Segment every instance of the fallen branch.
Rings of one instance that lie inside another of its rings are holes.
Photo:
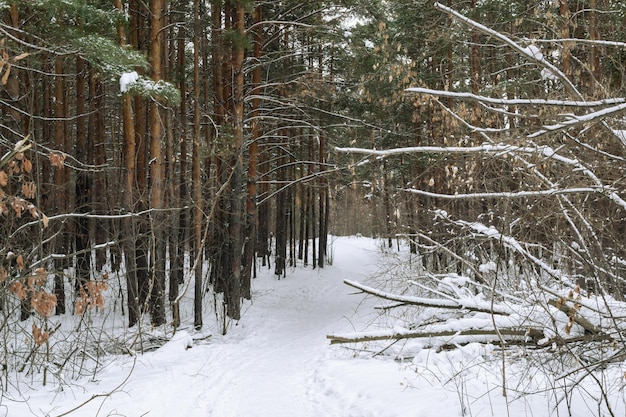
[[[348,334],[346,335],[327,335],[327,339],[329,339],[331,344],[355,343],[385,340],[393,340],[424,338],[428,339],[444,337],[465,337],[476,338],[476,341],[484,342],[486,338],[495,341],[499,340],[500,335],[507,338],[516,339],[525,341],[530,340],[535,343],[545,336],[541,330],[533,328],[523,329],[504,328],[500,329],[472,329],[457,331],[432,331],[390,330]]]
[[[348,280],[344,280],[345,284],[357,289],[368,294],[376,296],[384,299],[401,303],[426,307],[463,310],[508,316],[511,312],[503,308],[493,307],[489,305],[472,304],[465,300],[463,302],[454,300],[444,299],[435,299],[407,296],[403,296],[383,291],[378,290],[374,288],[366,286],[355,281]]]
[[[575,323],[579,325],[588,333],[595,335],[599,335],[603,333],[601,329],[594,325],[585,318],[580,315],[577,309],[566,304],[565,300],[561,300],[549,299],[548,304],[558,309],[564,313],[569,317],[572,318]]]

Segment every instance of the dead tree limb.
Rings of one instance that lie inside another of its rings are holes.
[[[426,307],[463,310],[508,316],[510,312],[509,310],[495,306],[492,308],[489,304],[482,305],[469,303],[468,300],[460,301],[445,299],[436,299],[408,296],[404,296],[383,291],[370,287],[366,286],[355,281],[348,280],[344,280],[345,284],[357,289],[368,294],[388,300],[398,302],[404,304],[416,305]]]
[[[328,335],[326,338],[330,340],[330,344],[337,344],[367,342],[385,340],[393,340],[423,338],[429,339],[443,337],[475,337],[477,341],[485,341],[485,338],[499,339],[498,333],[508,339],[515,339],[523,341],[529,340],[535,343],[545,336],[541,330],[533,328],[524,329],[520,328],[516,329],[512,328],[492,329],[487,328],[485,329],[472,329],[457,331],[400,331],[394,330],[375,332],[370,332],[341,335]]]
[[[564,300],[549,299],[548,304],[556,308],[564,313],[569,317],[577,324],[581,326],[586,332],[595,335],[603,334],[602,330],[590,322],[585,318],[581,316],[577,308],[569,306]]]

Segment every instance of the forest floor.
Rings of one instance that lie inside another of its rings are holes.
[[[333,238],[332,265],[322,269],[300,268],[288,270],[288,277],[278,280],[270,270],[262,270],[253,282],[253,301],[245,304],[242,320],[231,324],[223,337],[216,323],[210,331],[212,335],[180,329],[169,342],[156,350],[136,356],[126,355],[106,357],[100,372],[93,377],[42,386],[34,382],[23,381],[3,395],[0,405],[0,416],[33,416],[224,417],[359,417],[538,416],[563,415],[586,416],[602,414],[593,400],[550,389],[550,376],[533,375],[521,361],[507,361],[506,371],[516,376],[514,386],[508,387],[507,397],[503,397],[499,353],[476,344],[442,352],[426,349],[403,359],[397,345],[377,352],[378,347],[365,345],[331,346],[326,338],[328,334],[363,330],[377,321],[376,300],[367,299],[342,283],[343,279],[366,281],[380,273],[383,256],[379,242],[370,238]],[[621,390],[622,399],[616,398],[615,411],[624,415],[624,398]],[[593,395],[594,387],[585,387]]]

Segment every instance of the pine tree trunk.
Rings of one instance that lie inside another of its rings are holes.
[[[327,227],[329,210],[328,205],[329,201],[328,196],[328,185],[326,177],[322,176],[319,181],[320,196],[319,197],[319,235],[318,266],[323,269],[325,265],[327,246],[327,234],[328,232]],[[325,160],[324,155],[325,150],[323,134],[320,134],[319,141],[319,170],[321,173],[324,169],[324,164]]]
[[[568,0],[559,0],[559,10],[561,17],[561,25],[560,36],[564,39],[570,38],[570,12],[568,4]],[[571,56],[571,42],[565,42],[562,49],[561,56],[562,68],[563,72],[568,78],[572,79]]]
[[[200,33],[199,0],[194,0],[194,35],[193,39],[194,45],[193,68],[193,108],[194,120],[193,131],[192,182],[194,207],[193,228],[194,246],[195,252],[192,258],[195,266],[194,271],[195,276],[194,293],[194,328],[199,329],[203,326],[202,305],[202,288],[203,280],[202,267],[203,262],[202,237],[203,203],[201,176],[201,166],[202,160],[201,141],[200,88],[200,69],[199,65]]]
[[[164,225],[165,217],[163,211],[164,207],[165,171],[163,149],[163,120],[158,99],[152,99],[150,110],[150,157],[151,161],[149,166],[150,182],[150,197],[152,244],[150,308],[153,325],[162,325],[165,321],[164,301],[165,283],[165,246]],[[165,0],[152,0],[150,4],[151,18],[149,59],[152,69],[151,79],[155,82],[162,80],[162,14],[165,4]]]
[[[61,152],[66,152],[66,114],[65,99],[66,97],[64,75],[64,66],[61,58],[57,58],[54,63],[55,75],[55,91],[54,95],[55,99],[54,112],[55,116],[54,129],[55,148]],[[67,205],[67,174],[65,166],[60,165],[55,167],[54,173],[55,191],[54,197],[55,205],[55,212],[58,214],[65,213]],[[57,260],[55,267],[56,273],[54,291],[57,296],[57,314],[65,314],[64,298],[64,282],[63,278],[64,274],[65,260]],[[59,254],[67,254],[70,248],[67,247],[68,237],[65,229],[61,229],[58,233],[55,244],[55,252]]]
[[[242,296],[247,299],[251,299],[251,277],[255,259],[255,250],[257,239],[258,216],[256,203],[257,195],[257,168],[259,147],[257,142],[260,140],[259,115],[260,100],[258,97],[261,93],[260,89],[261,79],[261,66],[257,64],[252,73],[252,84],[253,90],[252,94],[256,97],[252,98],[250,118],[251,120],[251,141],[248,152],[247,192],[246,205],[246,230],[244,243],[245,247],[244,254],[242,282]],[[254,32],[254,40],[253,53],[258,63],[261,57],[262,32],[261,27],[257,25],[257,29]],[[261,6],[256,6],[254,13],[254,23],[257,24],[261,22],[262,16]]]
[[[80,57],[77,57],[76,64],[77,79],[76,90],[77,94],[76,101],[76,110],[78,115],[84,115],[77,118],[76,133],[76,155],[79,161],[88,162],[88,150],[91,146],[87,133],[84,119],[87,111],[85,92],[87,89],[87,67],[84,60]],[[76,272],[75,291],[85,290],[85,284],[89,279],[91,266],[90,241],[90,235],[89,230],[90,222],[87,218],[79,217],[75,223],[75,237],[74,242],[76,254]],[[90,173],[85,171],[78,171],[76,179],[76,211],[80,213],[87,213],[90,211],[91,179]]]
[[[275,275],[279,278],[285,274],[286,260],[286,242],[287,238],[286,233],[286,229],[287,225],[286,220],[286,192],[283,190],[276,195],[275,228]],[[277,160],[277,187],[281,187],[286,178],[285,172],[286,168],[284,166],[286,161],[286,157],[281,149],[281,153]]]
[[[135,178],[134,176],[136,194],[133,198],[133,211],[140,212],[147,210],[147,185],[148,125],[147,121],[148,111],[146,99],[140,96],[134,96],[135,137],[134,144],[136,148],[135,157]],[[150,290],[149,252],[151,245],[148,230],[149,221],[146,215],[133,220],[133,237],[134,241],[132,245],[133,252],[128,256],[135,261],[135,271],[137,290],[136,304],[138,313],[137,317],[138,321],[146,306]],[[130,43],[138,50],[145,51],[147,35],[144,30],[149,25],[145,18],[149,13],[145,3],[139,0],[130,0],[129,4],[130,20],[130,30],[129,37]]]

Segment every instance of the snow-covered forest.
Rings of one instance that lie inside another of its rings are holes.
[[[625,4],[620,1],[398,1],[114,0],[0,0],[0,307],[1,415],[167,415],[196,407],[205,415],[435,415],[438,398],[454,415],[625,415],[626,251],[624,247],[626,200]],[[185,386],[195,374],[203,389],[165,392],[161,366]],[[125,392],[134,403],[143,391],[153,391],[134,407],[113,398]],[[432,395],[423,407],[411,408],[428,382]],[[261,403],[244,408],[245,392]],[[396,386],[384,390],[373,381],[378,378]]]

